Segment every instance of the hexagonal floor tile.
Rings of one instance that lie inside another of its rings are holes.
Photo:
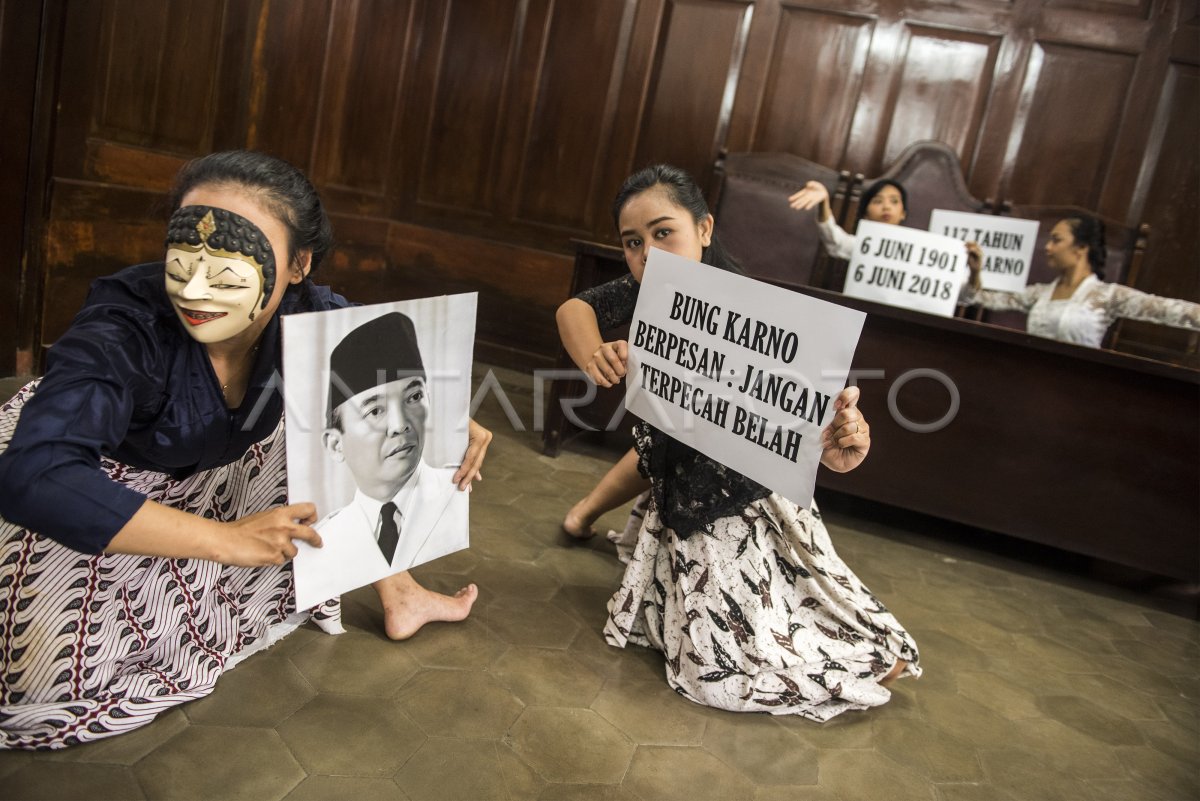
[[[618,783],[624,775],[634,751],[634,743],[615,727],[592,710],[551,707],[530,707],[523,712],[505,738],[514,752],[541,776],[551,782],[606,784]]]
[[[625,567],[608,548],[602,551],[583,548],[548,549],[537,560],[536,564],[540,571],[556,576],[564,584],[607,588],[610,595],[620,584]],[[603,605],[599,610],[603,612]]]
[[[507,527],[500,527],[489,525],[483,526],[472,523],[470,535],[470,548],[477,556],[488,559],[532,562],[545,551],[546,546],[521,532]]]
[[[508,560],[481,559],[477,567],[471,574],[471,579],[479,585],[482,591],[495,596],[510,596],[518,598],[545,601],[552,597],[559,589],[560,583],[552,574],[532,564]]]
[[[519,715],[524,705],[505,687],[489,674],[480,670],[425,670],[404,686],[396,698],[396,704],[430,736],[470,738],[499,738]]]
[[[566,648],[574,638],[579,628],[579,623],[571,616],[560,610],[552,603],[513,597],[501,597],[475,617],[505,642],[514,645]]]
[[[129,767],[111,765],[74,763],[55,764],[49,771],[46,765],[35,761],[28,763],[0,781],[0,799],[31,801],[35,799],[52,799],[64,801],[94,801],[98,799],[140,799],[145,797]]]
[[[273,727],[295,712],[317,693],[292,662],[287,659],[259,655],[249,659],[221,676],[213,693],[184,707],[188,717],[193,722],[216,725],[258,727]]]
[[[686,747],[640,746],[637,751],[622,785],[641,798],[652,799],[676,798],[691,801],[728,801],[732,799],[751,799],[754,792],[754,785],[742,775],[730,769],[713,755],[700,748]]]
[[[641,682],[616,681],[607,683],[590,707],[627,735],[631,740],[640,745],[699,745],[703,739],[706,723],[705,710],[680,696],[663,681]]]
[[[817,751],[800,737],[777,723],[773,716],[762,714],[742,714],[729,713],[708,719],[703,740],[703,747],[723,762],[736,768],[755,785],[811,785],[817,783]]]
[[[476,801],[480,799],[503,799],[507,797],[507,790],[498,759],[495,742],[485,740],[462,740],[430,737],[414,756],[407,761],[394,778],[395,783],[414,801]]]
[[[472,616],[453,625],[424,627],[419,634],[401,644],[406,654],[423,667],[480,670],[487,668],[510,647],[501,641],[485,626]]]
[[[936,792],[933,784],[918,772],[873,749],[835,750],[819,749],[818,758],[820,784],[837,788],[842,797],[849,799],[873,799],[883,796],[910,801],[935,801]]]
[[[349,631],[345,634],[315,640],[289,658],[308,682],[321,692],[388,697],[417,672],[418,666],[401,643],[393,642],[380,635],[357,631]]]
[[[899,763],[913,768],[932,782],[945,783],[979,782],[985,779],[976,748],[951,735],[928,720],[923,726],[913,726],[909,720],[873,720],[873,746]]]
[[[136,764],[133,770],[149,798],[186,798],[201,801],[205,799],[246,799],[250,801],[271,801],[281,798],[305,778],[305,772],[276,733],[268,729],[192,725]],[[220,754],[220,768],[214,769],[214,754]],[[90,797],[102,797],[98,792]]]
[[[596,696],[604,682],[603,678],[570,653],[564,650],[513,646],[492,665],[490,672],[526,705],[587,707]]]
[[[309,774],[319,774],[376,777],[390,777],[403,762],[421,746],[426,738],[420,729],[391,703],[373,697],[320,694],[277,728],[280,736]]]
[[[356,801],[410,801],[391,778],[375,778],[315,775],[307,778],[285,797],[284,801],[330,801],[334,799],[352,799]]]

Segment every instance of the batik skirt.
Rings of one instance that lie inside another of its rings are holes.
[[[623,648],[629,642],[654,648],[665,655],[667,681],[678,693],[694,702],[727,710],[795,714],[821,722],[849,710],[859,710],[887,703],[891,693],[878,682],[900,661],[907,663],[902,675],[920,676],[917,646],[895,618],[838,556],[815,505],[804,509],[774,493],[749,505],[740,515],[722,518],[685,538],[663,524],[653,503],[649,505],[621,586],[610,601],[605,633],[610,644]]]
[[[200,559],[183,560],[127,555],[87,555],[68,548],[47,537],[0,519],[0,748],[54,749],[111,736],[145,725],[166,709],[211,693],[220,674],[249,653],[268,645],[310,617],[331,634],[340,631],[340,607],[336,599],[305,614],[296,614],[291,564],[260,568],[231,567]],[[253,446],[239,461],[180,480],[105,459],[102,467],[111,478],[164,505],[225,522],[287,503],[287,489],[283,421],[271,436]],[[37,386],[33,382],[0,408],[0,452],[8,446],[23,406]]]

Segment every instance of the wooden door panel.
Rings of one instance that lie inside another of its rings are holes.
[[[516,4],[502,0],[448,0],[441,22],[444,31],[433,73],[432,106],[428,120],[417,199],[420,204],[471,215],[493,215],[492,179],[508,109],[506,104],[515,42]]]
[[[875,25],[872,17],[790,6],[784,6],[780,20],[762,104],[756,127],[758,133],[753,149],[769,152],[787,152],[830,166],[841,165],[862,84],[862,79]]]
[[[667,6],[656,43],[655,58],[635,150],[634,169],[658,162],[667,161],[691,171],[703,185],[707,183],[728,122],[750,20],[751,3],[737,0],[671,0]]]
[[[1153,149],[1157,151],[1157,165],[1150,184],[1144,216],[1155,221],[1136,285],[1145,291],[1200,302],[1200,234],[1197,230],[1197,211],[1200,207],[1200,150],[1197,146],[1197,132],[1200,128],[1200,66],[1174,62],[1169,69],[1161,103],[1162,113],[1155,124]],[[1179,269],[1179,265],[1190,265],[1192,269]]]
[[[166,2],[148,2],[144,0],[111,0],[104,5],[102,51],[106,56],[96,72],[98,97],[92,135],[112,142],[188,154],[208,149],[213,116],[216,73],[210,69],[197,69],[197,64],[216,64],[221,46],[224,0],[170,0]]]
[[[1018,152],[1013,164],[1011,181],[1006,195],[1022,203],[1040,205],[1073,205],[1097,209],[1136,62],[1134,55],[1069,45],[1041,43],[1035,46],[1022,95],[1016,126],[1020,132]]]
[[[1109,15],[1142,19],[1149,19],[1153,6],[1152,0],[1048,0],[1047,6],[1053,8],[1062,8],[1080,10],[1099,15]]]
[[[890,163],[913,142],[931,139],[946,143],[956,151],[962,165],[973,163],[975,147],[989,99],[1001,37],[989,34],[916,25],[911,25],[896,87],[892,115],[883,152],[883,163]]]
[[[404,147],[397,121],[402,112],[407,46],[412,36],[412,0],[360,0],[354,4],[342,3],[334,8],[326,79],[322,88],[321,137],[316,147],[312,179],[341,195],[359,209],[379,214],[385,211],[394,152]]]
[[[627,37],[634,4],[613,2],[591,4],[552,2],[549,19],[544,27],[546,35],[531,82],[535,85],[529,125],[521,137],[519,163],[514,174],[515,218],[529,222],[561,226],[584,234],[597,225],[597,195],[612,191],[600,185],[616,112],[618,82],[614,80],[623,37]]]
[[[306,170],[311,170],[321,102],[321,78],[326,56],[331,10],[329,0],[289,0],[266,5],[267,17],[261,21],[249,55],[249,63],[242,64],[247,85],[245,142],[247,147],[266,151]]]

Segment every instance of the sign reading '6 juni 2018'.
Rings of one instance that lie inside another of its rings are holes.
[[[821,431],[834,419],[836,395],[843,389],[866,314],[715,268],[657,249],[651,249],[630,328],[626,405],[629,410],[667,434],[805,507],[811,502],[821,451]]]
[[[966,251],[963,241],[946,236],[900,226],[862,220],[858,225],[854,255],[848,269],[844,291],[846,295],[945,316],[953,316],[960,288],[967,278]]]

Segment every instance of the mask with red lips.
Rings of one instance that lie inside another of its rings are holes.
[[[229,339],[245,330],[266,305],[274,287],[276,274],[273,250],[265,234],[251,221],[229,210],[199,205],[180,207],[170,220],[166,242],[165,288],[178,317],[190,335],[199,342],[210,343]]]

